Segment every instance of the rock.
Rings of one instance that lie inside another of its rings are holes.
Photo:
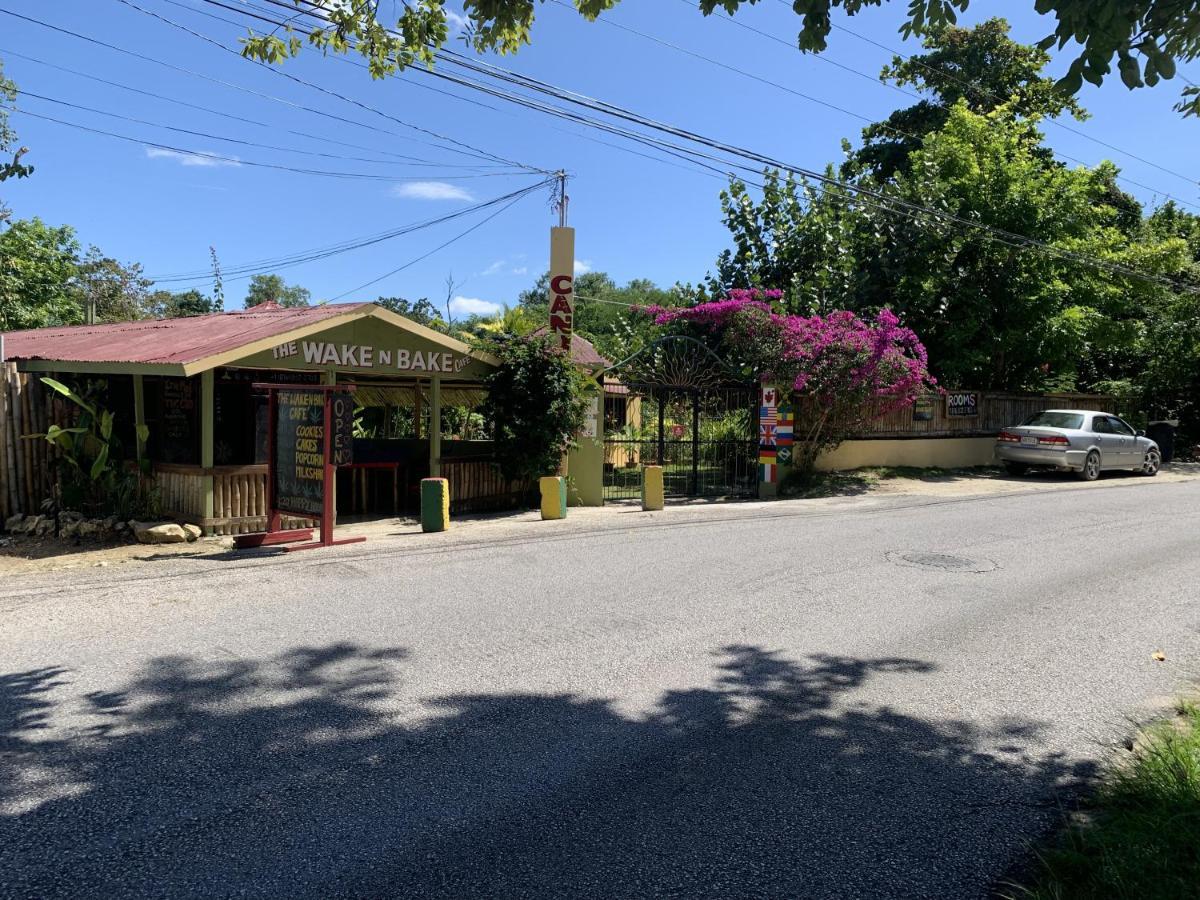
[[[197,540],[203,535],[203,531],[199,526],[185,522],[182,527],[187,537],[188,541],[193,541]]]
[[[38,521],[32,533],[38,536],[49,536],[54,535],[57,529],[57,523],[55,518],[50,516],[39,516]]]
[[[103,530],[103,525],[102,520],[92,519],[86,519],[78,523],[77,528],[77,532],[80,537],[95,537],[101,535]]]
[[[24,520],[25,516],[19,512],[5,519],[5,530],[12,533],[17,533]]]
[[[59,534],[60,538],[72,538],[78,536],[81,522],[73,521],[60,522],[59,527]]]
[[[26,516],[23,520],[13,531],[18,534],[34,534],[47,517],[40,515],[32,515]]]
[[[182,527],[175,523],[166,522],[162,523],[143,523],[132,520],[129,524],[138,542],[147,544],[176,543],[188,541],[187,535]]]
[[[115,516],[111,516],[99,521],[99,526],[100,532],[103,536],[108,537],[114,533],[118,524],[118,521]]]
[[[69,523],[77,523],[84,518],[83,514],[77,511],[66,510],[58,512],[58,522],[60,527]]]

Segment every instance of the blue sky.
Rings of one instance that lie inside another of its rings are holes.
[[[168,132],[30,98],[18,100],[24,109],[155,142],[240,160],[242,164],[148,148],[17,114],[11,118],[37,170],[31,180],[5,182],[2,196],[17,215],[73,225],[81,240],[125,261],[140,261],[151,277],[205,270],[214,244],[225,268],[371,235],[439,216],[531,184],[536,178],[460,168],[477,162],[360,108],[300,86],[111,0],[0,0],[0,6],[238,85],[394,132],[387,133],[337,122],[138,60],[0,15],[0,53],[7,75],[29,92],[183,128],[310,152],[387,160],[377,163],[264,150]],[[692,168],[652,161],[588,139],[623,142],[411,73],[373,82],[362,69],[308,52],[285,69],[401,118],[508,159],[570,172],[570,210],[580,266],[608,272],[618,281],[647,277],[663,285],[701,279],[728,241],[718,208],[721,180]],[[540,7],[532,45],[501,65],[711,136],[813,168],[839,158],[842,137],[856,138],[863,121],[605,24],[591,23],[552,1]],[[1149,204],[1165,193],[1200,203],[1196,184],[1164,170],[1197,178],[1199,122],[1174,113],[1180,82],[1130,93],[1115,78],[1098,89],[1087,84],[1080,98],[1093,118],[1045,130],[1054,149],[1090,164],[1111,157],[1139,187],[1124,186]],[[887,87],[687,6],[688,0],[625,1],[605,18],[876,120],[913,100]],[[372,299],[382,294],[444,301],[448,274],[458,282],[456,312],[484,311],[513,301],[548,265],[548,229],[554,221],[548,194],[538,192],[420,263],[342,300]],[[486,214],[478,215],[279,272],[310,289],[317,300],[336,297],[438,247]],[[1034,15],[1031,2],[974,2],[965,23],[1007,14],[1017,39],[1032,42],[1050,31],[1050,21]],[[230,15],[194,0],[136,0],[140,4],[232,45],[239,31],[183,7]],[[905,4],[894,0],[887,7],[834,21],[891,47],[914,52],[896,33]],[[875,76],[890,54],[841,30],[832,34],[827,59]],[[738,13],[739,20],[791,42],[799,22],[783,3],[765,0]],[[245,118],[241,123],[55,71],[13,52]],[[376,174],[379,180],[332,179],[250,166],[250,162]],[[240,308],[246,280],[226,280],[226,306]],[[435,166],[405,166],[379,153],[422,157]],[[355,149],[289,133],[296,131],[357,145]],[[468,103],[427,89],[432,85],[477,101]]]

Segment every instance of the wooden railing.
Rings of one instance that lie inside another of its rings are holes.
[[[267,525],[266,465],[223,466],[207,469],[197,466],[157,464],[154,469],[155,481],[160,493],[160,502],[164,516],[194,523],[219,535],[232,535],[264,531]],[[213,481],[213,513],[211,517],[205,515],[205,476],[211,476]],[[310,520],[284,516],[283,527],[309,527],[314,524]]]
[[[472,456],[444,458],[441,461],[442,475],[449,481],[451,509],[452,513],[492,511],[517,508],[529,502],[534,490],[533,483],[505,479],[490,456]]]

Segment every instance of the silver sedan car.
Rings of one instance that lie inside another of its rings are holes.
[[[1031,468],[1049,468],[1075,471],[1084,481],[1093,481],[1105,470],[1134,470],[1148,476],[1155,476],[1161,467],[1161,453],[1157,444],[1116,416],[1104,412],[1081,410],[1046,410],[1033,415],[1020,425],[1004,429],[997,438],[995,454],[1011,474],[1023,474]]]

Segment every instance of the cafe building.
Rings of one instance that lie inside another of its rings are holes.
[[[213,534],[244,534],[263,530],[266,524],[268,431],[267,395],[257,384],[352,386],[355,408],[353,461],[336,472],[336,507],[339,521],[418,513],[420,479],[437,475],[450,481],[453,513],[509,508],[526,503],[534,486],[506,481],[496,469],[479,407],[484,397],[482,380],[496,361],[460,341],[369,302],[296,308],[266,304],[243,311],[174,319],[50,328],[4,334],[0,358],[4,396],[0,488],[5,512],[31,512],[53,485],[47,442],[20,440],[57,421],[55,405],[64,402],[40,383],[39,375],[74,384],[101,382],[101,405],[114,414],[114,429],[128,459],[149,459],[164,516],[196,524]],[[139,444],[137,425],[146,425],[146,444]]]

